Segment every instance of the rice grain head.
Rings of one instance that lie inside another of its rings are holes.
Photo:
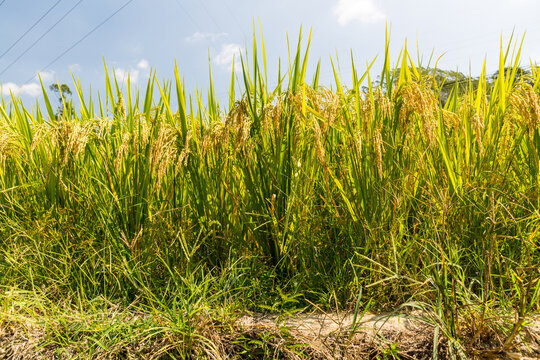
[[[179,150],[177,145],[179,140],[178,140],[181,133],[180,130],[171,125],[163,124],[161,127],[156,140],[152,143],[150,152],[152,168],[156,169],[156,188],[160,188],[162,180],[171,164],[173,164],[179,155]]]
[[[315,145],[317,157],[320,162],[324,165],[326,165],[327,164],[326,159],[326,155],[323,143],[323,138],[319,124],[319,122],[314,116],[312,119],[312,127],[314,135]]]
[[[118,100],[116,106],[116,112],[120,118],[120,119],[125,120],[126,118],[126,108],[125,103],[123,97],[121,93],[119,93]]]
[[[9,158],[16,154],[20,151],[20,147],[17,138],[16,134],[13,133],[7,125],[0,124],[0,161],[3,163]]]
[[[122,135],[122,141],[120,146],[117,151],[115,162],[115,166],[117,171],[121,170],[122,163],[127,157],[130,153],[136,157],[140,156],[139,155],[139,149],[144,150],[150,141],[151,129],[147,123],[145,119],[144,114],[140,114],[134,118],[140,122],[140,127],[132,132],[125,131]]]
[[[248,146],[252,128],[252,121],[248,113],[247,106],[244,100],[243,100],[236,103],[234,107],[230,112],[226,120],[226,124],[232,136],[232,140],[234,141],[234,148],[235,152],[244,149],[244,150],[250,148]]]
[[[532,140],[535,131],[540,124],[540,96],[536,93],[531,85],[525,82],[521,82],[517,88],[513,92],[509,99],[511,115],[518,123],[521,127],[527,127],[529,136]]]
[[[191,129],[187,133],[184,146],[178,157],[176,169],[176,170],[177,175],[181,168],[187,167],[189,159],[189,157],[191,153],[190,145],[192,138],[193,134]]]
[[[381,179],[383,178],[383,156],[385,152],[385,150],[382,138],[381,129],[377,128],[374,134],[373,138],[373,142],[375,151],[376,165],[378,174]]]
[[[439,109],[439,104],[433,92],[429,87],[423,86],[416,82],[409,82],[399,89],[396,93],[396,97],[395,101],[401,104],[399,115],[399,124],[402,132],[410,136],[414,126],[413,120],[416,115],[420,118],[422,126],[422,136],[427,139],[428,146],[434,145],[436,138],[436,132],[438,127]]]

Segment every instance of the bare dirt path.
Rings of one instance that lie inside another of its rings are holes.
[[[421,313],[376,315],[369,313],[355,318],[354,313],[341,313],[323,314],[312,313],[310,314],[297,314],[293,316],[284,316],[261,314],[244,315],[237,322],[238,327],[251,335],[273,333],[280,339],[275,345],[298,342],[304,344],[314,358],[327,359],[430,359],[434,358],[443,359],[452,358],[451,352],[459,356],[459,351],[450,349],[447,338]],[[462,353],[466,358],[481,359],[540,359],[540,317],[528,321],[520,336],[516,337],[515,346],[505,349],[502,345],[505,339],[482,336],[473,344],[469,344],[468,349]],[[289,354],[293,359],[295,354]]]
[[[461,334],[462,351],[460,352],[425,314],[419,313],[377,315],[370,313],[356,316],[352,313],[312,313],[284,315],[253,313],[245,314],[226,323],[201,318],[196,335],[206,339],[197,350],[194,358],[225,359],[424,359],[465,359],[522,359],[527,360],[540,359],[540,316],[528,319],[511,347],[503,348],[505,337],[487,331],[470,342],[472,334]],[[68,345],[62,349],[50,343],[45,329],[34,321],[22,321],[5,321],[0,324],[0,359],[121,359],[169,359],[168,352],[185,345],[181,337],[175,340],[166,336],[150,339],[142,335],[131,342],[97,350],[90,356],[87,348]],[[125,314],[120,321],[127,326],[137,327],[137,322],[151,320],[150,314]]]

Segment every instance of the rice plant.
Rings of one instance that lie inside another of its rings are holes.
[[[436,69],[414,63],[405,45],[397,60],[391,60],[388,36],[378,85],[373,82],[373,62],[361,73],[351,60],[352,80],[340,79],[334,58],[334,84],[319,84],[319,65],[312,77],[308,73],[310,35],[304,40],[302,32],[286,68],[279,70],[275,87],[269,88],[264,41],[254,39],[251,54],[243,54],[241,69],[233,69],[227,108],[216,98],[212,79],[205,99],[200,91],[187,95],[177,66],[174,82],[161,82],[152,74],[144,91],[133,90],[128,79],[124,92],[106,67],[105,96],[84,98],[82,87],[74,76],[74,92],[80,104],[64,99],[63,110],[55,114],[46,87],[42,84],[45,108],[27,106],[14,94],[0,104],[0,286],[25,291],[48,288],[52,297],[74,299],[103,297],[126,305],[138,302],[141,309],[161,314],[171,333],[182,334],[180,353],[195,352],[194,341],[215,352],[207,339],[192,332],[191,323],[208,303],[215,305],[208,279],[223,277],[227,291],[219,296],[253,308],[266,308],[283,291],[301,295],[303,306],[314,302],[325,309],[356,306],[359,292],[379,309],[411,307],[424,309],[426,321],[435,325],[448,340],[448,352],[462,358],[482,349],[481,337],[499,333],[501,351],[510,351],[528,316],[538,310],[540,287],[538,240],[540,233],[540,92],[540,73],[533,63],[529,74],[519,74],[521,44],[501,48],[498,76],[491,82],[484,65],[480,78],[453,85],[450,95],[441,101],[442,83],[435,79]],[[244,90],[237,98],[234,89],[240,86]]]

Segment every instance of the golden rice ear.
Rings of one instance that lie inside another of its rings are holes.
[[[374,100],[379,110],[382,117],[389,117],[392,115],[393,109],[393,104],[391,100],[389,98],[383,91],[382,87],[380,86],[379,86],[375,89],[374,94]]]
[[[525,82],[521,82],[513,91],[509,98],[510,109],[509,113],[511,117],[517,121],[520,126],[528,129],[528,133],[530,138],[534,137],[534,132],[537,130],[540,124],[540,97],[529,83]]]
[[[421,126],[422,138],[426,139],[429,146],[433,146],[436,142],[436,136],[439,124],[440,108],[438,100],[430,87],[421,84],[421,83],[411,81],[403,84],[395,94],[394,101],[399,105],[399,112],[398,117],[400,130],[408,137],[412,136],[415,129],[416,119],[419,119]]]
[[[192,139],[192,130],[188,130],[184,146],[182,150],[178,156],[177,166],[177,170],[188,165],[189,157],[191,153],[191,148],[190,144]]]
[[[248,107],[244,99],[240,101],[236,102],[235,106],[230,111],[225,120],[225,127],[220,132],[220,140],[228,142],[231,137],[234,142],[233,147],[235,153],[241,150],[249,149],[249,139],[250,139],[253,122],[248,112]],[[268,107],[267,109],[262,111],[262,125],[263,129],[268,126],[267,120],[264,119],[268,117]]]
[[[475,132],[477,142],[480,154],[483,155],[484,151],[484,147],[482,139],[482,133],[485,128],[484,120],[482,116],[480,114],[476,113],[475,113],[472,121]]]
[[[316,153],[317,157],[321,164],[327,164],[326,159],[326,153],[324,148],[323,139],[320,127],[318,121],[314,116],[312,119],[312,127],[314,135]]]
[[[379,178],[383,179],[383,157],[385,150],[382,138],[381,130],[378,128],[375,132],[373,138],[373,142],[375,150],[375,155],[376,165],[379,177]]]
[[[174,127],[174,126],[167,124],[162,124],[157,137],[151,145],[150,154],[150,162],[153,168],[156,172],[156,187],[160,187],[167,170],[174,164],[178,157],[180,152],[178,145],[181,138],[181,130]]]
[[[121,166],[124,158],[128,153],[130,146],[132,142],[132,134],[131,134],[127,132],[122,135],[122,139],[121,144],[117,151],[115,162],[115,165],[116,171],[120,171]]]
[[[116,104],[116,112],[121,120],[124,121],[125,121],[126,117],[126,106],[124,101],[123,96],[121,92],[119,92],[118,95],[118,100]]]
[[[318,93],[313,92],[313,96],[320,101],[321,111],[326,120],[323,124],[323,132],[326,133],[332,128],[334,127],[336,123],[339,118],[339,114],[341,107],[341,100],[338,94],[325,89]]]
[[[5,124],[0,124],[0,163],[4,163],[10,157],[18,152],[21,148],[18,141],[17,142],[17,137],[15,133]]]
[[[449,129],[451,129],[455,131],[458,131],[461,127],[461,120],[458,114],[455,113],[451,111],[444,109],[442,109],[441,114],[443,118],[444,126]]]

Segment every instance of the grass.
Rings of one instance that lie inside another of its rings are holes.
[[[173,82],[160,82],[151,75],[144,92],[133,91],[129,84],[122,93],[116,78],[107,76],[105,97],[85,98],[79,80],[73,79],[79,107],[66,98],[61,112],[56,113],[43,85],[44,108],[26,106],[14,95],[0,104],[0,324],[37,342],[27,350],[49,356],[92,358],[137,356],[162,358],[223,357],[234,351],[246,358],[313,356],[284,333],[243,334],[235,325],[235,319],[246,310],[289,314],[308,309],[327,311],[354,310],[358,315],[368,308],[379,311],[420,309],[423,321],[434,327],[432,357],[473,358],[487,351],[512,352],[520,342],[527,322],[538,310],[540,291],[539,256],[540,76],[534,64],[529,74],[520,73],[520,45],[501,49],[499,76],[491,82],[484,67],[480,78],[455,85],[444,103],[440,101],[442,86],[422,64],[415,64],[405,46],[393,67],[387,38],[379,86],[372,85],[372,64],[361,74],[351,62],[352,78],[348,86],[339,78],[336,63],[331,90],[319,84],[319,65],[310,82],[307,72],[310,37],[304,47],[301,35],[285,69],[279,70],[276,88],[269,88],[264,41],[254,39],[250,58],[242,57],[242,68],[233,71],[227,108],[218,102],[211,81],[207,97],[186,94],[177,68]],[[399,347],[392,343],[378,357],[398,358]],[[242,95],[237,98],[233,89],[242,85]]]

